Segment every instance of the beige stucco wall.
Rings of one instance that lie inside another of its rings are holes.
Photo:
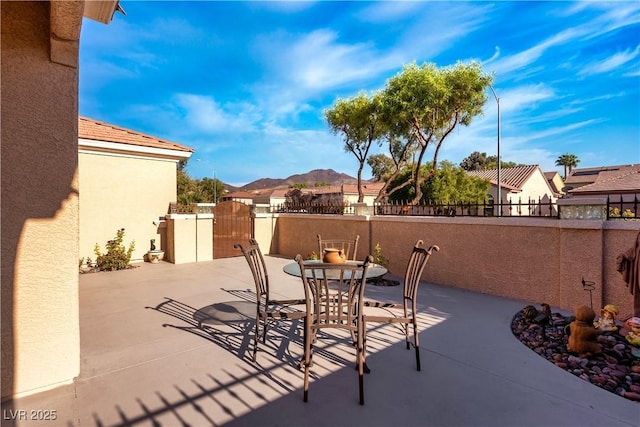
[[[358,233],[362,237],[358,257],[364,257],[368,245],[380,242],[384,254],[390,261],[389,270],[396,275],[402,275],[412,246],[417,239],[423,239],[426,245],[437,244],[442,250],[433,256],[423,278],[433,283],[503,296],[539,304],[544,302],[571,311],[578,305],[589,304],[589,293],[582,289],[581,278],[595,282],[596,289],[593,293],[593,303],[595,308],[611,303],[618,305],[622,317],[632,315],[632,300],[619,273],[615,269],[615,259],[619,254],[633,246],[640,224],[632,221],[556,220],[533,218],[466,218],[416,217],[359,217],[320,215],[279,214],[273,240],[278,242],[272,253],[293,258],[298,252],[306,256],[315,245],[315,234],[348,236]]]
[[[1,7],[1,120],[2,124],[1,161],[1,226],[2,284],[1,307],[2,397],[25,395],[71,382],[79,374],[78,273],[78,188],[77,162],[78,68],[50,62],[49,2],[2,2]]]
[[[196,214],[172,214],[167,216],[167,246],[165,254],[165,258],[168,262],[179,264],[197,262],[197,218]],[[213,238],[213,234],[211,234],[211,239]]]
[[[118,229],[125,228],[124,244],[127,248],[133,239],[136,246],[131,261],[142,261],[145,254],[150,248],[150,239],[156,239],[156,247],[160,249],[164,242],[154,221],[167,214],[169,203],[176,201],[176,162],[171,160],[156,159],[130,155],[117,155],[105,153],[90,153],[82,152],[78,155],[79,161],[80,203],[80,257],[89,257],[95,261],[94,247],[97,242],[104,254],[105,250],[105,243],[114,238]]]
[[[518,202],[526,203],[530,200],[537,202],[539,198],[548,197],[554,203],[556,199],[547,181],[542,172],[538,170],[524,183],[520,192],[514,193],[510,193],[508,197],[512,203],[520,203]]]

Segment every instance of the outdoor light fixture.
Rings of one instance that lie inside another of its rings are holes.
[[[501,172],[500,149],[500,112],[500,99],[497,95],[493,87],[489,85],[497,103],[497,117],[498,115],[497,124],[497,186],[498,208],[498,217],[502,216],[501,199]]]

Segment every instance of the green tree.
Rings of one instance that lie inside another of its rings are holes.
[[[430,176],[435,174],[437,168],[439,151],[446,137],[459,125],[467,126],[475,116],[482,113],[482,108],[487,99],[486,89],[492,82],[492,78],[483,72],[478,62],[460,63],[456,65],[439,69],[433,64],[424,64],[419,66],[414,63],[404,67],[402,71],[388,81],[382,94],[382,114],[387,132],[397,136],[408,145],[416,145],[417,158],[413,165],[414,172],[411,176],[414,192],[414,202],[418,202],[422,197],[422,183]],[[434,150],[431,171],[426,175],[417,172],[421,170],[426,152],[432,146]]]
[[[439,204],[458,203],[481,203],[485,201],[490,185],[487,181],[474,177],[469,176],[463,168],[459,167],[448,161],[442,161],[436,173],[427,178],[424,184],[423,190],[425,199]]]
[[[364,194],[362,187],[362,171],[370,149],[373,143],[382,136],[382,128],[379,122],[380,97],[374,94],[371,98],[362,92],[355,97],[348,99],[338,99],[331,108],[325,111],[325,117],[333,133],[342,133],[345,143],[344,150],[353,153],[359,163],[357,175],[358,195],[358,202],[363,202]]]
[[[461,168],[467,171],[474,171],[490,169],[497,169],[497,156],[487,156],[484,152],[482,153],[475,151],[463,160],[460,164]],[[523,166],[523,164],[517,164],[511,161],[509,162],[501,161],[501,168],[507,168],[519,166]]]
[[[198,203],[216,203],[221,200],[221,199],[224,194],[224,184],[220,180],[208,178],[207,177],[196,182],[197,188],[197,192],[199,199]]]
[[[384,182],[384,184],[376,198],[376,201],[380,201],[385,195],[391,195],[392,192],[399,191],[406,186],[412,183],[410,179],[399,185],[393,186],[391,185],[400,175],[403,169],[408,166],[409,160],[414,153],[416,145],[406,141],[392,130],[387,128],[385,134],[385,138],[388,144],[388,152],[392,155],[378,154],[369,157],[368,164],[372,169],[372,173],[376,180]]]
[[[177,203],[185,205],[196,203],[215,203],[219,201],[224,194],[224,185],[219,179],[204,178],[201,180],[191,178],[186,172],[187,160],[182,160],[177,165]]]
[[[459,164],[461,168],[467,171],[477,171],[487,169],[488,160],[486,152],[481,153],[477,151],[474,151]]]
[[[577,166],[580,161],[577,156],[573,154],[566,153],[559,156],[555,163],[556,166],[564,166],[564,178],[566,181],[567,175],[567,167],[570,175],[575,166]]]
[[[371,167],[373,179],[379,182],[383,182],[387,180],[391,175],[395,169],[395,167],[393,159],[385,154],[380,153],[369,156],[367,160],[367,164]]]

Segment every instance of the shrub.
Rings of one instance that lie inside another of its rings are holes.
[[[135,247],[135,241],[131,242],[127,250],[122,243],[125,231],[125,229],[123,228],[117,231],[116,236],[113,240],[109,240],[106,245],[106,254],[101,253],[99,245],[96,243],[94,251],[97,257],[95,263],[98,269],[109,271],[126,269],[130,262],[131,256]]]
[[[380,243],[378,242],[375,247],[374,249],[373,256],[374,263],[384,266],[388,266],[388,260],[384,255]]]

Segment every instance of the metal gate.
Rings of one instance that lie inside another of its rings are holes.
[[[232,246],[237,243],[246,243],[253,235],[253,220],[250,206],[243,203],[231,201],[218,203],[213,209],[214,219],[213,244],[213,259],[231,257],[241,255],[241,253]]]

